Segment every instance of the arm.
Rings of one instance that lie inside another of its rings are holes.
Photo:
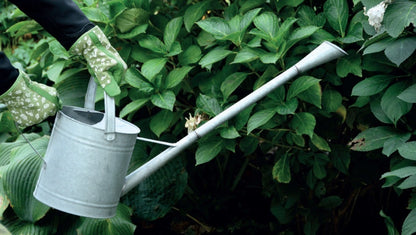
[[[75,3],[71,0],[12,0],[10,1],[20,8],[23,12],[36,21],[61,43],[67,50],[75,43],[78,38],[86,32],[94,27],[94,24],[90,22]]]

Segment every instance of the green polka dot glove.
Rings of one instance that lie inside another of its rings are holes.
[[[48,117],[56,114],[61,105],[56,92],[55,88],[31,81],[27,74],[20,72],[20,73],[16,81],[9,90],[0,96],[0,103],[5,104],[11,113],[15,121],[22,127],[30,126],[41,122]]]
[[[90,72],[94,74],[95,80],[105,90],[108,95],[113,97],[121,93],[118,85],[124,75],[124,73],[127,68],[126,64],[115,49],[111,45],[107,38],[98,26],[95,27],[82,35],[72,46],[69,51],[73,55],[83,56],[87,61]]]

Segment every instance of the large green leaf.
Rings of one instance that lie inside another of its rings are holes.
[[[322,151],[331,152],[331,149],[327,141],[323,138],[314,133],[314,134],[311,140],[312,144],[320,150]]]
[[[416,209],[413,209],[408,215],[403,223],[402,230],[402,235],[411,235],[415,233],[416,231]]]
[[[402,33],[405,28],[411,24],[416,25],[416,2],[408,0],[396,0],[391,3],[387,8],[385,13],[383,22],[384,22],[388,34],[395,38],[396,38]]]
[[[297,96],[299,99],[311,104],[315,105],[316,107],[321,108],[322,96],[322,89],[319,83],[316,83],[313,85],[308,89],[298,94]]]
[[[192,27],[194,23],[200,19],[210,7],[212,1],[208,0],[204,1],[202,1],[198,2],[191,6],[187,9],[186,10],[184,14],[184,24],[187,31],[190,32]]]
[[[231,93],[235,91],[246,78],[248,75],[247,73],[241,72],[236,72],[238,73],[234,73],[227,77],[221,85],[221,91],[224,97],[224,100],[227,100]]]
[[[150,123],[150,128],[152,131],[154,133],[159,137],[161,133],[165,131],[170,125],[174,117],[174,114],[168,110],[164,109],[165,110],[162,110],[152,117]]]
[[[40,224],[24,221],[14,216],[11,216],[6,218],[1,222],[10,232],[10,234],[39,235],[45,235],[56,234],[56,225],[52,224],[53,223],[47,224]],[[5,235],[7,235],[7,233],[4,234]],[[1,229],[0,232],[2,232]]]
[[[322,105],[323,109],[329,112],[335,112],[342,104],[342,100],[343,98],[341,94],[337,91],[333,89],[328,89],[323,92],[322,99]]]
[[[385,173],[381,176],[381,179],[392,176],[395,176],[401,178],[405,178],[409,176],[414,175],[416,174],[416,166],[407,166],[402,168],[401,168]]]
[[[314,85],[318,83],[319,83],[320,79],[315,78],[311,76],[302,76],[298,78],[291,84],[287,93],[287,100],[289,100],[295,97],[299,94],[305,91]]]
[[[411,103],[416,103],[416,84],[413,84],[398,95],[398,98],[406,102]]]
[[[291,174],[289,160],[289,154],[285,153],[275,164],[272,171],[272,175],[274,179],[281,183],[289,183],[291,180]]]
[[[183,22],[183,18],[181,17],[177,17],[169,21],[165,28],[164,33],[164,42],[167,47],[168,50],[171,51],[171,48],[174,41],[176,40],[180,30]]]
[[[164,67],[167,61],[167,59],[165,58],[155,58],[157,59],[152,59],[144,63],[141,68],[141,73],[142,71],[143,76],[151,82],[153,82],[153,81],[155,77]]]
[[[115,24],[118,29],[119,29],[121,33],[125,33],[131,30],[135,27],[146,23],[149,17],[149,13],[146,11],[140,8],[129,8],[131,9],[127,9],[117,16]]]
[[[324,25],[326,21],[325,16],[321,13],[322,14],[317,14],[312,8],[306,5],[301,5],[298,10],[297,13],[299,19],[297,22],[298,25],[302,27],[311,25],[321,27]]]
[[[370,128],[364,131],[359,134],[351,141],[350,146],[351,144],[351,149],[357,151],[370,151],[381,148],[385,145],[384,144],[388,139],[396,137],[396,136],[402,134],[396,130],[390,127],[382,126],[377,126],[379,127]]]
[[[214,98],[203,94],[200,94],[197,99],[196,103],[198,108],[202,110],[211,116],[215,116],[221,112],[222,110],[222,109],[217,99]]]
[[[206,68],[209,70],[211,69],[212,65],[213,64],[217,62],[222,60],[230,54],[233,52],[222,47],[216,47],[208,52],[205,56],[203,56],[199,62],[199,66],[200,64],[202,68]]]
[[[347,56],[342,57],[338,60],[336,69],[337,75],[343,78],[350,74],[350,73],[360,77],[362,76],[361,57],[359,54],[350,54]]]
[[[217,17],[211,17],[204,20],[199,21],[198,20],[197,25],[207,32],[211,34],[217,39],[223,39],[231,33],[231,29],[229,25],[224,19]]]
[[[131,113],[135,112],[138,110],[149,101],[149,98],[145,98],[141,99],[135,100],[131,102],[124,107],[123,108],[120,112],[120,118],[122,118],[126,116]]]
[[[399,147],[398,146],[398,150],[401,156],[404,158],[412,160],[416,160],[416,141],[411,141],[404,144]]]
[[[346,28],[348,21],[349,8],[346,0],[327,0],[324,5],[324,12],[331,27],[339,33],[341,37],[345,37]]]
[[[307,135],[311,138],[313,138],[315,125],[316,125],[316,120],[314,116],[310,113],[304,112],[300,112],[302,113],[296,113],[293,117],[293,118],[289,124],[290,128],[291,128],[296,131],[298,135],[306,134]]]
[[[167,109],[171,111],[173,110],[173,107],[176,100],[176,97],[173,91],[168,90],[161,93],[157,93],[151,96],[151,101],[154,105],[159,107],[163,109]]]
[[[386,88],[395,77],[391,75],[387,75],[381,74],[383,75],[377,75],[370,77],[369,77],[358,83],[353,87],[351,96],[369,96],[374,95],[380,92]]]
[[[172,88],[180,84],[182,81],[186,76],[191,71],[193,67],[189,66],[185,66],[183,67],[175,68],[174,70],[170,71],[166,78],[166,88]]]
[[[17,216],[23,220],[32,222],[36,222],[44,216],[49,209],[49,207],[41,203],[34,198],[32,194],[35,188],[36,184],[43,162],[29,145],[28,143],[20,147],[16,148],[11,152],[12,158],[3,175],[2,179],[5,192]],[[48,137],[42,137],[31,142],[34,147],[42,156],[45,154],[49,139]]]
[[[410,37],[402,38],[398,39],[393,42],[389,44],[385,50],[385,54],[389,60],[396,64],[398,66],[413,54],[413,53],[416,49],[416,37],[414,36],[415,37]],[[414,6],[415,10],[416,8],[416,3]]]
[[[257,29],[253,29],[250,33],[251,33],[269,41],[272,41],[277,35],[279,28],[279,21],[275,13],[269,12],[265,12],[260,15],[256,16],[253,21]]]
[[[398,98],[398,96],[401,92],[407,88],[407,83],[403,82],[399,82],[399,83],[394,84],[388,88],[384,94],[381,99],[381,107],[384,112],[391,121],[395,124],[397,123],[397,122],[400,118],[411,110],[412,104],[405,102]]]
[[[249,133],[255,129],[267,123],[276,113],[275,109],[273,108],[269,109],[267,109],[259,111],[252,115],[248,121],[247,126],[247,132]]]
[[[125,74],[125,81],[130,85],[133,87],[137,88],[140,92],[146,94],[150,93],[154,91],[154,88],[152,84],[147,81],[146,80],[146,79],[136,68],[132,67],[128,69]]]
[[[114,217],[107,219],[102,219],[84,218],[81,224],[77,230],[77,234],[90,234],[111,235],[129,235],[129,234],[133,235],[135,230],[136,226],[131,222],[130,217],[132,214],[132,210],[125,205],[124,206],[121,202],[118,206],[116,214]]]
[[[396,135],[389,139],[385,141],[382,152],[384,155],[389,156],[397,150],[401,146],[407,141],[408,141],[411,136],[411,133],[405,133],[405,132]]]
[[[195,155],[196,161],[196,165],[198,165],[206,163],[210,161],[216,157],[221,151],[224,147],[224,143],[220,138],[216,137],[217,138],[211,138],[199,144]]]
[[[283,115],[294,114],[296,110],[298,107],[299,102],[298,101],[296,98],[294,98],[285,102],[281,102],[281,104],[277,105],[275,109],[275,110],[278,114]]]
[[[144,48],[148,49],[154,52],[162,54],[166,54],[168,51],[165,44],[157,37],[150,34],[146,35],[146,36],[139,40],[139,45]]]
[[[197,45],[191,45],[181,54],[178,57],[180,64],[185,65],[194,64],[192,63],[197,63],[200,59],[202,57],[201,50]]]

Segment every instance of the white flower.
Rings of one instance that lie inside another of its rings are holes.
[[[382,23],[385,11],[389,3],[391,3],[391,0],[386,0],[379,3],[379,4],[371,8],[367,11],[365,7],[364,8],[364,15],[368,16],[368,21],[370,25],[374,27],[377,32],[379,32],[381,27],[381,23]]]
[[[185,127],[186,128],[188,129],[188,133],[189,133],[196,129],[200,123],[203,119],[202,116],[197,114],[195,117],[191,117],[193,116],[190,114],[189,115],[189,119],[185,117],[186,120]]]

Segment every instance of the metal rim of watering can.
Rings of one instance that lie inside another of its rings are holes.
[[[105,111],[104,115],[105,123],[105,133],[107,141],[111,141],[115,140],[116,135],[115,134],[116,119],[115,114],[115,102],[113,97],[110,97],[104,90],[104,99]],[[87,90],[84,103],[84,107],[87,109],[91,110],[95,110],[95,96],[97,87],[97,83],[94,81],[94,77],[92,76],[91,76],[89,81]]]

